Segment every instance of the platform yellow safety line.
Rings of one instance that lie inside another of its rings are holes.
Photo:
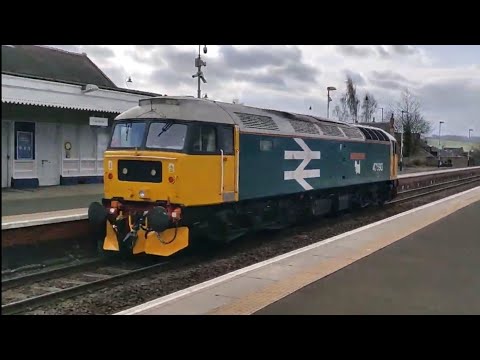
[[[349,265],[356,261],[373,253],[451,214],[460,209],[480,200],[480,187],[476,187],[464,198],[451,200],[426,209],[422,212],[422,216],[409,216],[398,218],[398,221],[407,221],[409,226],[401,226],[392,234],[392,230],[386,228],[390,223],[381,224],[376,233],[372,234],[356,234],[357,237],[370,236],[371,240],[359,248],[336,244],[331,245],[344,248],[345,252],[341,257],[329,258],[318,254],[320,263],[313,266],[298,270],[296,274],[265,287],[261,290],[254,291],[241,298],[209,311],[206,315],[250,315],[304,287]]]

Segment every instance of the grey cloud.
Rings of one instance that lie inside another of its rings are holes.
[[[364,46],[342,45],[337,45],[337,47],[338,51],[344,55],[351,56],[367,57],[371,55],[375,55],[375,53],[370,47]]]
[[[451,108],[454,111],[458,111],[468,107],[476,108],[476,118],[480,109],[480,80],[475,82],[470,79],[456,79],[448,81],[448,80],[439,81],[422,86],[418,91],[420,96],[428,103],[435,103],[439,106]]]
[[[238,49],[232,46],[221,46],[220,52],[228,66],[237,69],[259,68],[267,66],[280,66],[292,61],[301,61],[301,50],[295,47],[291,48],[283,47],[273,47],[267,46],[246,50],[242,49]]]
[[[316,68],[303,63],[300,50],[296,47],[292,48],[282,47],[278,48],[270,47],[264,47],[250,51],[229,46],[220,47],[219,57],[202,56],[208,65],[202,69],[208,82],[204,87],[214,87],[216,91],[240,83],[246,83],[265,88],[279,90],[286,90],[288,84],[289,91],[295,90],[295,85],[291,82],[315,83],[315,76],[320,72]],[[151,52],[149,58],[141,61],[150,63],[154,62],[158,63],[162,60],[165,65],[154,71],[151,77],[153,81],[171,86],[178,84],[195,86],[196,82],[191,77],[196,71],[194,64],[195,52],[190,52],[174,47],[158,48]]]
[[[418,49],[412,46],[408,45],[392,45],[391,47],[394,53],[401,55],[412,55],[417,53],[418,51]]]
[[[87,53],[87,56],[96,58],[102,60],[111,58],[115,56],[113,50],[105,46],[95,45],[53,45],[52,47],[61,49],[72,52],[79,53]]]
[[[210,98],[229,101],[236,96],[247,105],[265,107],[294,112],[309,113],[308,107],[312,105],[312,113],[324,116],[326,112],[326,96],[316,93],[316,76],[321,72],[317,67],[305,63],[300,48],[277,47],[237,48],[226,46],[219,48],[219,57],[201,54],[207,62],[207,67],[203,69],[208,82],[202,85],[202,93],[208,93]],[[385,110],[399,99],[401,91],[407,86],[417,94],[426,118],[434,124],[441,120],[446,121],[446,132],[463,134],[468,126],[480,129],[479,109],[480,99],[480,85],[473,75],[464,79],[450,81],[446,79],[434,81],[429,78],[418,77],[418,83],[409,79],[410,74],[406,71],[400,73],[393,67],[387,71],[380,70],[369,72],[365,74],[360,72],[361,68],[345,67],[344,71],[336,66],[332,66],[332,72],[350,74],[357,85],[362,86],[358,95],[363,95],[365,90],[371,91]],[[136,59],[138,63],[152,65],[156,70],[145,76],[132,74],[133,88],[172,95],[180,94],[196,96],[197,82],[190,76],[196,71],[194,64],[197,49],[186,50],[171,46],[140,46],[135,47]],[[420,51],[412,46],[358,46],[337,47],[336,52],[351,56],[374,56],[373,61],[387,58],[393,62],[403,61],[404,57],[420,55]],[[119,86],[124,86],[123,70],[120,66],[112,67],[114,58],[110,58],[104,65],[98,64]],[[332,94],[331,112],[339,97],[340,91]],[[344,90],[344,85],[331,83],[323,85],[333,85]],[[470,64],[479,64],[475,58]],[[447,78],[451,73],[445,72]]]
[[[299,81],[306,82],[315,82],[315,76],[320,73],[320,70],[312,66],[302,63],[290,63],[285,69],[285,74],[287,77],[291,77]]]
[[[144,64],[146,63],[155,66],[161,66],[165,65],[165,60],[164,62],[165,55],[171,51],[175,51],[177,49],[171,45],[164,46],[146,45],[135,45],[132,50],[127,50],[126,54],[132,57],[134,60]]]
[[[149,53],[147,52],[151,52],[158,48],[160,46],[148,45],[135,45],[134,48],[135,49],[134,51],[144,52]]]
[[[391,79],[371,79],[370,82],[374,85],[378,87],[388,89],[395,90],[399,90],[405,87],[405,85],[401,82]]]
[[[366,80],[365,79],[360,73],[352,71],[348,69],[347,69],[343,71],[343,72],[345,76],[349,76],[352,78],[354,85],[361,86],[362,86],[366,84]]]
[[[46,45],[46,46],[60,49],[76,53],[80,53],[82,52],[81,49],[83,47],[76,45]]]
[[[380,80],[389,80],[408,81],[405,77],[400,74],[390,70],[385,70],[387,71],[372,71],[371,74],[373,78]]]
[[[347,56],[367,57],[372,56],[377,56],[383,58],[390,58],[394,55],[413,55],[418,53],[419,51],[416,47],[408,45],[391,45],[386,49],[385,47],[378,45],[374,47],[366,46],[342,45],[338,45],[337,48],[340,53]]]
[[[304,114],[310,114],[314,115],[325,116],[324,111],[326,108],[326,99],[314,96],[294,96],[284,93],[271,93],[260,90],[253,90],[245,94],[240,100],[245,103],[245,105],[292,112]],[[308,110],[311,105],[312,110]]]
[[[445,121],[446,131],[450,133],[464,134],[468,133],[468,128],[474,126],[480,129],[480,120],[479,115],[480,105],[480,81],[476,80],[467,79],[444,80],[431,83],[421,87],[417,90],[422,107],[429,116],[428,120],[434,125],[438,124],[439,120]]]
[[[100,68],[117,86],[121,88],[125,88],[126,86],[126,82],[127,76],[125,71],[122,67],[113,65],[109,66]],[[131,79],[135,82],[135,78]]]
[[[115,56],[115,55],[112,49],[103,46],[93,45],[86,45],[82,47],[82,52],[84,52],[88,54],[86,55],[90,57],[102,58],[102,60],[104,60]]]
[[[237,73],[234,78],[239,81],[245,81],[250,82],[256,84],[260,84],[269,86],[275,88],[279,88],[286,87],[286,84],[283,78],[277,76],[273,76],[270,74],[245,74]]]
[[[159,87],[174,87],[183,84],[187,85],[188,84],[194,84],[193,79],[186,74],[172,71],[166,68],[156,70],[151,74],[150,78],[151,82],[155,83]]]
[[[376,47],[376,49],[378,53],[381,57],[386,58],[390,56],[389,52],[387,50],[386,51],[384,47],[379,45],[379,46]]]

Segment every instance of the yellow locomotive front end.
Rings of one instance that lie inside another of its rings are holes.
[[[97,202],[90,205],[89,212],[89,221],[103,250],[110,251],[118,251],[134,254],[144,253],[161,256],[169,256],[187,247],[190,241],[190,225],[195,222],[195,214],[209,207],[228,201],[238,200],[238,195],[234,190],[235,183],[234,126],[223,124],[209,124],[205,122],[155,118],[116,119],[109,146],[104,154],[104,196],[101,204]]]
[[[105,167],[103,208],[106,209],[107,221],[103,249],[111,251],[130,251],[134,254],[144,253],[165,256],[171,255],[187,247],[189,242],[189,228],[182,225],[182,211],[184,206],[178,193],[179,182],[182,178],[181,172],[177,170],[181,164],[182,154],[158,151],[110,151],[105,152],[104,168]]]

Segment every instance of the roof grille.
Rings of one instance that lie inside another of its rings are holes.
[[[237,112],[235,113],[240,119],[245,127],[249,128],[253,128],[265,130],[279,130],[277,125],[271,117],[267,116]]]
[[[317,124],[322,131],[324,135],[340,137],[344,137],[343,133],[340,130],[337,126],[322,124],[318,123],[320,124]]]
[[[295,131],[296,132],[300,133],[315,134],[319,134],[318,130],[313,123],[306,121],[297,120],[289,119],[290,124],[291,124]]]
[[[342,127],[342,131],[344,132],[347,137],[355,139],[362,139],[364,138],[361,131],[357,128]]]

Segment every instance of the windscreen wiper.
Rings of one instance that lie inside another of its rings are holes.
[[[168,122],[170,123],[165,124],[165,125],[162,129],[160,133],[157,135],[158,137],[168,130],[173,124],[173,121]]]

